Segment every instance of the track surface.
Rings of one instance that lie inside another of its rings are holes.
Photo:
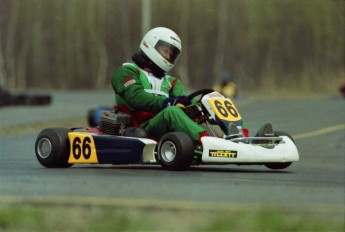
[[[53,94],[53,105],[44,107],[18,107],[0,108],[0,202],[40,201],[45,202],[70,203],[77,202],[89,204],[121,204],[129,206],[152,205],[179,207],[194,207],[200,204],[207,204],[211,207],[228,205],[233,207],[237,205],[298,206],[325,207],[329,209],[338,209],[343,213],[344,200],[345,154],[345,103],[343,99],[331,98],[279,100],[237,100],[237,107],[246,121],[248,127],[253,133],[266,121],[272,122],[274,129],[288,132],[293,135],[300,153],[300,160],[285,170],[276,171],[270,170],[263,166],[197,166],[181,172],[164,171],[160,166],[124,166],[76,165],[68,169],[48,169],[41,166],[35,158],[34,145],[36,137],[40,130],[46,127],[61,126],[68,126],[81,120],[76,126],[85,125],[86,112],[90,107],[111,104],[112,93],[80,93],[58,92]]]

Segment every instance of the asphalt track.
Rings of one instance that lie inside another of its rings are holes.
[[[334,97],[304,98],[293,99],[237,100],[237,107],[253,134],[266,120],[272,122],[274,129],[289,132],[295,139],[300,155],[300,161],[292,164],[289,168],[278,171],[270,170],[263,166],[197,166],[181,172],[166,171],[159,166],[148,166],[136,165],[126,166],[76,165],[68,169],[48,169],[41,166],[35,158],[34,145],[36,137],[40,130],[47,127],[60,126],[72,127],[85,125],[86,113],[91,106],[110,105],[112,96],[110,92],[76,92],[55,92],[53,96],[53,105],[41,107],[14,107],[0,108],[0,203],[18,203],[23,202],[65,204],[98,205],[110,205],[130,207],[189,208],[215,208],[240,209],[245,205],[253,208],[257,206],[302,208],[307,207],[344,215],[345,195],[344,190],[345,166],[345,100]]]

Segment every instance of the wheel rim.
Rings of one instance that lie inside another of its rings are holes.
[[[48,158],[51,153],[52,149],[52,145],[49,139],[45,138],[41,138],[38,143],[37,146],[37,151],[39,156],[44,159]]]
[[[175,159],[176,155],[176,148],[173,142],[168,141],[164,143],[161,148],[161,155],[163,160],[167,162],[171,162]]]

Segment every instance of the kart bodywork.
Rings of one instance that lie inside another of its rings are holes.
[[[243,135],[242,119],[234,103],[220,94],[211,90],[203,90],[187,96],[192,99],[198,95],[202,95],[199,101],[185,110],[186,114],[199,123],[204,125],[210,136],[201,137],[201,145],[195,144],[186,134],[179,132],[171,132],[164,135],[157,141],[151,138],[140,128],[134,128],[129,125],[128,118],[120,112],[112,111],[105,111],[101,117],[99,126],[95,128],[77,128],[73,129],[63,128],[49,128],[41,131],[36,140],[35,148],[37,160],[44,166],[56,168],[69,167],[75,164],[159,164],[169,170],[183,170],[192,165],[215,164],[260,165],[264,165],[272,169],[282,169],[288,167],[291,163],[299,160],[298,150],[291,136],[284,132],[276,131],[272,134],[259,137],[247,137]],[[231,124],[236,125],[239,133],[231,135]]]

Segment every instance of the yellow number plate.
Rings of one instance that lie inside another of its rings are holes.
[[[241,120],[241,117],[235,105],[230,99],[224,98],[211,98],[213,99],[209,99],[209,103],[215,113],[215,114],[219,119],[228,121],[232,121],[232,122]]]
[[[93,137],[89,134],[82,133],[76,132],[69,132],[68,135],[70,143],[70,153],[68,163],[98,163],[96,149]]]

